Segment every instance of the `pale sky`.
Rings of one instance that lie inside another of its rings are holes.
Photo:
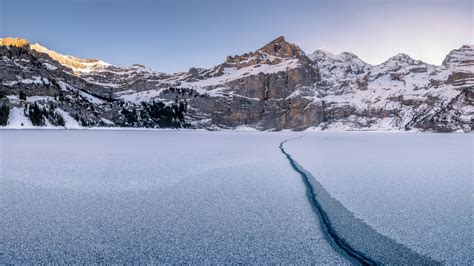
[[[144,64],[159,71],[170,72],[184,71],[192,67],[211,67],[224,61],[227,55],[242,54],[259,48],[282,34],[288,41],[298,44],[307,54],[321,48],[336,53],[347,51],[352,52],[368,63],[377,64],[398,53],[405,53],[416,59],[439,65],[450,50],[458,48],[465,44],[473,44],[473,0],[359,0],[136,0],[0,0],[0,37],[22,37],[62,53],[87,58],[97,58],[117,65],[126,66],[136,63]]]

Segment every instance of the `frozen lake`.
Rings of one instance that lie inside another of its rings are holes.
[[[319,230],[319,222],[309,206],[300,177],[294,173],[278,149],[278,143],[289,134],[229,132],[169,131],[67,131],[57,130],[12,131],[0,130],[1,149],[0,216],[0,263],[41,262],[102,262],[225,263],[235,262],[250,263],[343,263],[347,261],[333,250]]]
[[[381,234],[388,237],[418,253],[426,255],[440,262],[461,265],[473,264],[473,222],[472,218],[473,202],[473,168],[474,134],[385,133],[371,132],[364,133],[348,132],[349,133],[307,134],[302,138],[286,143],[285,147],[295,160],[314,176],[330,195],[336,199],[358,218]]]
[[[331,243],[308,199],[306,185],[278,148],[281,141],[305,134],[296,132],[208,132],[198,131],[0,130],[0,263],[64,263],[68,262],[85,263],[144,262],[167,263],[350,263]],[[339,209],[353,215],[354,221],[418,253],[439,261],[464,264],[472,261],[472,195],[473,135],[366,133],[306,133],[305,137],[284,143],[285,148],[342,207],[336,209],[329,200],[327,207],[328,216],[337,218]],[[334,223],[343,238],[346,232],[340,223]]]

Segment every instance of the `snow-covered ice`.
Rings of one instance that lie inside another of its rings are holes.
[[[473,143],[474,135],[470,134],[387,133],[374,132],[324,133],[309,132],[304,137],[286,143],[285,148],[300,165],[310,172],[332,197],[336,199],[358,218],[381,234],[388,237],[420,254],[426,255],[440,262],[459,265],[473,265],[472,209],[473,181]]]
[[[348,263],[328,243],[320,230],[318,220],[308,203],[300,177],[294,173],[278,149],[279,141],[296,133],[175,131],[25,130],[0,130],[0,263],[41,263],[54,262],[101,263],[126,262],[197,263],[315,263]]]
[[[305,185],[278,147],[281,141],[303,135],[284,144],[285,149],[315,180],[319,200],[339,233],[351,244],[355,237],[369,249],[390,253],[392,248],[410,250],[427,258],[450,264],[472,264],[472,196],[473,134],[384,133],[354,132],[347,133],[327,132],[175,131],[105,130],[0,130],[0,240],[0,263],[45,263],[49,262],[106,263],[148,262],[163,263],[253,263],[342,264],[350,262],[331,246],[309,202]],[[390,244],[383,247],[376,246],[370,239]],[[359,236],[355,230],[369,234]]]

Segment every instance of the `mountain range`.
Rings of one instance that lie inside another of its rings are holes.
[[[281,36],[258,49],[241,55],[228,56],[223,63],[208,69],[192,68],[185,72],[171,74],[159,72],[138,64],[127,67],[116,66],[96,59],[84,59],[62,54],[20,38],[0,38],[0,125],[13,128],[26,128],[39,126],[75,128],[88,127],[120,127],[225,129],[252,128],[260,130],[302,130],[310,128],[317,130],[379,130],[449,132],[471,132],[474,125],[474,45],[465,45],[450,52],[440,66],[431,65],[404,54],[398,54],[379,65],[370,65],[348,51],[335,55],[322,49],[308,55],[296,45],[288,42]]]

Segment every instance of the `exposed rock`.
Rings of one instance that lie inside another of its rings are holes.
[[[277,57],[288,58],[300,56],[304,54],[300,48],[294,44],[293,44],[286,42],[283,36],[280,36],[263,47],[258,50],[256,52],[260,52]]]
[[[20,38],[14,38],[9,37],[5,38],[1,38],[0,41],[0,46],[6,46],[19,47],[17,48],[23,47],[27,47],[30,45],[28,41],[24,39]]]

